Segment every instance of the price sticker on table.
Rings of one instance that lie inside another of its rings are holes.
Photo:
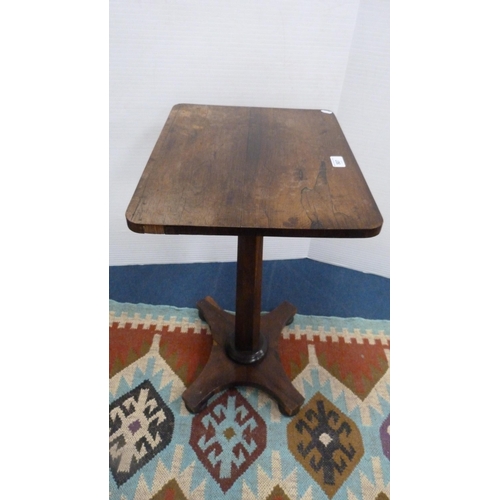
[[[345,161],[344,160],[342,156],[330,156],[330,157],[332,164],[333,167],[346,167]]]

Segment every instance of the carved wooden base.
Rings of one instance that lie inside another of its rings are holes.
[[[284,371],[278,352],[278,344],[282,329],[293,320],[296,309],[292,304],[285,302],[269,313],[262,315],[260,322],[260,334],[264,339],[260,344],[256,362],[252,358],[256,353],[241,351],[234,351],[235,316],[221,309],[210,296],[196,303],[201,317],[209,324],[213,339],[212,349],[208,362],[198,377],[184,393],[182,397],[187,408],[192,414],[202,410],[211,396],[226,388],[239,385],[247,385],[254,386],[265,391],[275,399],[282,414],[292,416],[298,412],[304,401],[303,396],[294,387]],[[232,359],[240,357],[239,362]]]

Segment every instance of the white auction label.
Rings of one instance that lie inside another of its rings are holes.
[[[330,156],[330,157],[332,164],[333,167],[345,167],[346,165],[342,156]]]

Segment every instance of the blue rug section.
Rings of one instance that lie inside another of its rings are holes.
[[[263,261],[262,311],[270,311],[286,300],[294,304],[300,314],[307,315],[349,317],[357,317],[369,319],[390,319],[390,279],[364,273],[307,259]],[[140,303],[158,305],[169,305],[177,307],[195,307],[197,301],[209,295],[214,298],[223,309],[234,311],[235,307],[236,279],[236,263],[210,263],[116,266],[109,266],[109,298],[118,302]]]

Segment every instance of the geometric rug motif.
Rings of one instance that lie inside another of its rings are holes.
[[[174,424],[174,417],[172,412],[164,402],[150,382],[146,380],[141,384],[116,400],[110,405],[109,418],[109,445],[110,467],[117,484],[120,486],[170,443],[173,434]]]
[[[364,453],[362,437],[354,421],[349,418],[322,395],[317,392],[299,412],[288,425],[288,443],[290,451],[330,498],[334,495],[356,467]]]
[[[388,366],[387,359],[382,345],[369,345],[367,339],[363,343],[351,342],[347,342],[343,339],[340,339],[333,349],[325,349],[317,350],[319,364],[324,368],[333,376],[339,380],[361,399],[365,399],[369,395],[373,388],[387,370]],[[314,345],[318,346],[318,342]]]
[[[262,452],[266,445],[266,425],[264,421],[243,396],[234,389],[226,391],[201,412],[193,417],[190,443],[200,461],[225,493],[229,490],[236,480],[243,474]]]
[[[151,500],[188,500],[182,491],[175,479],[171,479],[162,489],[151,498]]]
[[[314,500],[318,499],[385,500],[390,499],[390,321],[295,315],[293,323],[283,329],[279,343],[280,357],[286,373],[306,401],[295,417],[285,417],[280,413],[275,401],[262,391],[252,387],[238,387],[214,394],[202,411],[195,415],[188,412],[181,398],[182,394],[206,363],[212,342],[209,326],[200,320],[196,309],[110,302],[109,334],[110,364],[110,446],[109,499],[114,500],[151,500],[178,499],[211,500],[219,498],[258,500]]]
[[[382,425],[380,429],[380,436],[382,444],[384,455],[390,460],[390,414],[385,420]]]
[[[122,313],[119,317],[113,318],[115,327],[113,331],[113,347],[110,351],[109,361],[110,375],[114,375],[147,353],[156,333],[169,333],[160,337],[159,353],[165,361],[176,373],[185,385],[190,385],[195,379],[209,358],[212,342],[210,331],[199,321],[194,324],[189,324],[182,320],[178,321],[176,315],[165,319],[161,314],[153,319],[152,314],[147,314],[141,319],[136,312],[131,319]],[[134,331],[134,335],[128,335],[129,328]],[[197,352],[197,357],[192,356],[193,351]],[[189,336],[189,343],[185,338]]]

